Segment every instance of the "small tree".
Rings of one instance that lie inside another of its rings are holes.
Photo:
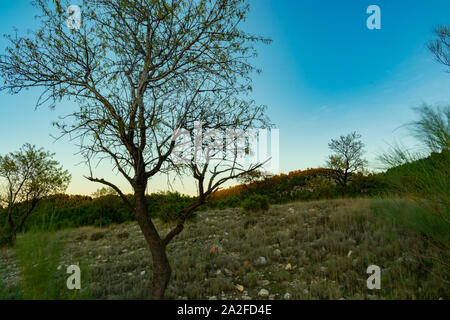
[[[0,200],[6,207],[6,218],[8,230],[11,244],[15,243],[16,233],[20,232],[25,222],[40,200],[53,194],[64,192],[69,184],[71,178],[68,171],[64,171],[57,161],[53,160],[53,154],[26,143],[20,150],[0,157],[0,183],[4,187],[4,191],[0,193]]]
[[[341,188],[342,195],[345,196],[347,192],[347,188],[352,176],[359,171],[363,170],[367,163],[366,159],[363,159],[364,149],[364,145],[360,139],[362,136],[354,132],[344,136],[340,136],[338,140],[332,139],[328,145],[333,154],[330,155],[327,162],[327,166],[331,169],[331,176]]]

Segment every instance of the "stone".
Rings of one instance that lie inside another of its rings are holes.
[[[288,271],[292,270],[292,265],[289,263],[288,263],[285,268],[286,271]]]
[[[234,273],[230,270],[226,268],[224,270],[225,274],[231,277],[233,274]]]
[[[273,250],[275,251],[273,252],[275,256],[279,256],[277,257],[281,256],[281,251],[279,249],[275,249],[277,250]]]
[[[292,295],[290,293],[286,293],[284,296],[284,299],[287,300],[291,299]]]
[[[263,297],[268,297],[269,295],[269,291],[265,289],[261,289],[258,294],[258,296]]]
[[[244,287],[243,286],[238,284],[237,286],[236,284],[236,289],[241,292],[245,291],[244,290]]]
[[[266,286],[270,284],[270,281],[266,280],[262,280],[257,282],[258,284],[258,285],[262,286]]]
[[[258,258],[255,262],[255,264],[260,266],[268,264],[267,263],[267,262],[266,258],[261,256],[261,257]]]

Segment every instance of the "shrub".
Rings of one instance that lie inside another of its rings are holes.
[[[23,297],[27,300],[48,300],[61,299],[66,291],[65,288],[64,274],[62,272],[58,273],[57,269],[62,252],[65,245],[64,235],[60,234],[55,234],[49,231],[43,232],[38,232],[30,231],[19,238],[15,248],[22,279]]]
[[[419,208],[405,207],[405,222],[425,240],[428,245],[438,249],[435,255],[420,256],[424,261],[440,263],[444,271],[437,276],[448,283],[450,276],[450,267],[448,263],[450,259],[448,239],[445,235],[449,233],[450,227],[450,174],[450,105],[434,108],[427,104],[415,109],[419,116],[419,120],[409,123],[410,134],[417,139],[422,148],[416,151],[399,146],[394,146],[386,153],[380,156],[380,160],[390,169],[384,175],[391,189],[397,194],[414,202]]]
[[[97,241],[105,237],[105,233],[101,232],[97,232],[93,233],[90,237],[90,240],[93,241]]]
[[[121,240],[128,239],[129,235],[129,233],[125,231],[123,232],[122,232],[118,234],[115,235],[116,239]]]
[[[177,221],[179,217],[179,213],[189,205],[192,203],[192,199],[190,197],[184,196],[176,192],[172,193],[171,192],[167,193],[163,193],[157,194],[152,195],[150,200],[152,201],[148,208],[155,210],[151,212],[151,216],[159,218],[162,221],[166,223],[168,222]],[[190,219],[194,217],[196,213],[191,213],[186,219]]]
[[[248,213],[249,212],[254,212],[262,210],[262,211],[266,211],[268,210],[270,205],[269,203],[269,199],[267,196],[256,194],[250,196],[241,203],[242,209],[243,207],[244,212]]]
[[[307,182],[306,187],[306,188],[310,190],[311,194],[310,198],[315,200],[320,199],[329,199],[335,197],[337,192],[336,190],[336,186],[328,179],[323,178],[318,176],[311,179]]]
[[[0,228],[0,248],[6,246],[11,246],[13,245],[12,240],[12,234],[8,225],[4,226],[6,227]]]

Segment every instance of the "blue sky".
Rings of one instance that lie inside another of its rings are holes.
[[[258,103],[267,105],[270,118],[280,130],[280,171],[285,172],[323,165],[329,152],[327,145],[331,138],[354,131],[362,134],[371,168],[377,168],[376,157],[390,143],[404,138],[403,132],[397,128],[415,117],[410,108],[423,103],[450,103],[450,76],[442,65],[437,64],[426,48],[426,42],[433,38],[432,29],[440,24],[450,24],[450,0],[416,1],[397,0],[381,1],[350,0],[344,1],[326,0],[251,0],[251,14],[244,26],[246,30],[273,39],[272,45],[258,45],[259,56],[254,63],[264,71],[254,78],[254,89],[252,97]],[[82,176],[89,173],[83,165],[77,165],[81,160],[74,144],[65,139],[54,142],[50,135],[58,132],[49,125],[59,116],[63,115],[69,106],[61,105],[54,111],[43,109],[33,110],[39,91],[33,90],[12,97],[5,92],[0,93],[0,155],[19,148],[26,141],[56,152],[56,157],[74,176],[68,192],[90,194],[99,186],[85,181]],[[0,5],[0,25],[2,34],[11,32],[14,25],[21,31],[34,27],[33,12],[27,0],[3,1]],[[366,27],[367,7],[374,4],[381,8],[381,30],[370,30]],[[98,175],[104,175],[121,185],[126,185],[118,175],[113,177],[106,163],[98,171]],[[155,178],[152,190],[166,190],[164,177]],[[186,180],[185,185],[175,184],[180,191],[192,193],[192,184]],[[0,47],[2,51],[6,43],[1,38]]]

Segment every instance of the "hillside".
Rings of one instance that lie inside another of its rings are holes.
[[[410,252],[411,246],[424,254],[428,250],[420,240],[403,227],[376,215],[373,210],[373,199],[352,199],[293,203],[272,206],[269,211],[245,215],[238,209],[200,212],[197,219],[188,223],[185,230],[168,248],[169,258],[173,267],[173,276],[167,292],[168,299],[409,299],[449,299],[448,287],[425,271],[422,265]],[[82,292],[90,298],[101,299],[145,299],[151,271],[148,266],[151,258],[137,223],[127,223],[102,228],[86,227],[59,232],[61,237],[66,237],[67,243],[58,269],[65,284],[65,266],[80,262],[82,269]],[[0,279],[4,279],[3,287],[0,291],[0,298],[19,297],[21,279],[18,265],[13,249],[0,249]],[[375,264],[382,268],[381,290],[370,290],[366,288],[367,266]]]

